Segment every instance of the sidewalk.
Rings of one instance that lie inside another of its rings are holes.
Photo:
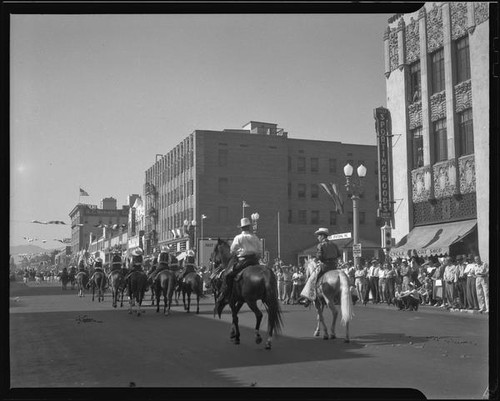
[[[488,313],[481,313],[478,311],[451,309],[442,308],[428,305],[419,305],[418,311],[410,311],[400,310],[393,305],[387,305],[387,303],[383,303],[373,304],[369,301],[365,306],[361,303],[357,302],[355,306],[362,308],[374,308],[391,309],[399,313],[423,313],[442,314],[446,315],[453,314],[458,316],[480,318],[488,319]]]

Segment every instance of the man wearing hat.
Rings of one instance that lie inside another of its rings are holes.
[[[248,218],[242,218],[239,227],[242,232],[233,239],[230,249],[230,253],[234,255],[231,259],[237,261],[234,263],[229,263],[227,268],[224,274],[225,278],[221,289],[221,293],[218,298],[215,305],[215,310],[219,315],[232,292],[233,281],[235,276],[246,267],[253,265],[259,265],[259,259],[262,254],[262,247],[260,239],[251,231],[252,224]]]
[[[94,270],[92,276],[89,280],[89,282],[92,282],[94,279],[95,273],[98,272],[104,273],[102,259],[99,257],[95,260],[94,265]],[[105,284],[106,286],[106,275],[104,275]]]
[[[328,228],[319,228],[315,233],[319,242],[317,246],[316,258],[319,262],[319,271],[310,275],[301,293],[302,298],[301,302],[306,308],[316,299],[316,285],[318,281],[325,272],[336,269],[337,267],[337,261],[340,256],[340,252],[336,244],[328,240],[329,232]]]
[[[135,248],[131,253],[130,269],[126,277],[125,276],[125,280],[129,280],[128,279],[133,272],[138,271],[142,271],[143,257],[143,252],[141,248]]]

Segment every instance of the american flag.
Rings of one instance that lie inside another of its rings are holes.
[[[250,207],[250,205],[245,201],[243,201],[243,203],[242,207]]]
[[[80,196],[89,196],[89,195],[86,191],[81,188],[79,188],[80,194]]]

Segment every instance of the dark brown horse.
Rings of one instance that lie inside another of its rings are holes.
[[[88,286],[89,278],[88,273],[85,271],[79,271],[76,275],[76,277],[75,277],[78,295],[79,297],[83,297],[85,292],[85,290]]]
[[[70,278],[67,268],[63,268],[60,278],[62,285],[62,290],[66,290],[67,289],[67,285],[70,281]]]
[[[90,286],[92,287],[92,301],[94,301],[95,294],[96,288],[97,290],[97,294],[98,302],[104,301],[104,295],[106,280],[105,274],[102,270],[98,270],[96,271],[95,271],[90,282]]]
[[[235,280],[229,302],[232,315],[232,328],[230,336],[234,344],[240,344],[240,333],[238,323],[238,313],[243,305],[246,303],[256,316],[255,337],[256,344],[262,343],[262,339],[259,332],[261,322],[263,315],[257,305],[257,301],[261,300],[267,311],[268,317],[267,332],[268,336],[265,347],[267,349],[271,349],[273,333],[279,333],[283,324],[280,306],[278,299],[277,286],[277,281],[275,276],[271,269],[263,265],[253,265],[245,268],[242,272],[238,274]],[[221,265],[227,268],[231,259],[230,248],[227,242],[218,239],[217,243],[212,254],[212,259],[217,267]]]
[[[136,312],[137,316],[141,316],[143,312],[141,308],[145,293],[148,287],[148,278],[145,272],[139,270],[135,270],[128,274],[126,281],[127,288],[129,300],[129,314],[132,314],[133,308],[136,304],[138,308]]]
[[[169,315],[172,302],[172,299],[177,282],[175,273],[167,268],[161,270],[154,276],[153,281],[152,290],[154,287],[154,292],[156,296],[156,303],[157,307],[156,312],[159,312],[160,306],[160,299],[163,294],[164,304],[163,313],[168,316]]]
[[[120,296],[120,307],[123,307],[123,303],[124,293],[126,287],[125,278],[122,271],[122,262],[121,253],[115,252],[112,257],[111,264],[111,270],[108,277],[109,285],[111,289],[112,295],[112,305],[115,309],[117,306],[118,299]]]
[[[184,308],[188,313],[190,312],[191,298],[191,294],[195,294],[196,298],[197,306],[196,313],[199,314],[199,303],[200,299],[203,295],[203,282],[201,277],[195,272],[190,272],[185,276],[183,281],[180,286],[182,292],[182,296]],[[187,305],[186,302],[186,296],[187,298]]]

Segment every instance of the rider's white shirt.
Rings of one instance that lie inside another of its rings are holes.
[[[259,257],[262,255],[261,242],[256,235],[253,234],[248,231],[244,231],[235,237],[231,245],[230,251],[232,253],[236,252],[237,256],[240,257],[245,256],[251,254],[255,254]]]

